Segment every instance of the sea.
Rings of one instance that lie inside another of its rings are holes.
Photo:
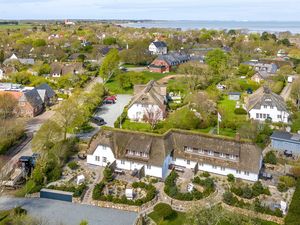
[[[195,29],[204,29],[202,28],[221,30],[238,29],[242,30],[246,32],[258,32],[260,33],[265,31],[273,33],[286,32],[288,31],[294,34],[299,33],[300,35],[300,21],[285,21],[287,22],[281,21],[207,21],[185,20],[157,20],[159,21],[151,20],[147,20],[145,21],[136,21],[132,22],[120,23],[121,26],[139,28],[171,28],[184,30]]]

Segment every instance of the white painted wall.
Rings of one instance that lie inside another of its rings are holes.
[[[158,120],[163,120],[163,112],[158,105],[147,105],[137,104],[133,104],[128,110],[127,115],[129,119],[135,121],[139,121],[139,122],[143,121],[144,116],[147,111],[145,110],[149,110],[155,112],[159,112]]]
[[[238,178],[251,181],[257,181],[258,179],[258,174],[252,173],[249,172],[249,174],[244,171],[237,171],[236,169],[226,168],[225,167],[221,168],[220,166],[211,166],[213,165],[202,163],[204,164],[199,163],[198,165],[198,169],[202,171],[204,171],[216,174],[221,175],[227,176],[228,174],[232,174],[237,178]],[[187,160],[179,158],[176,158],[172,163],[176,165],[192,169],[194,168],[197,162],[195,161],[191,161],[190,160],[189,165]]]
[[[167,47],[163,47],[157,48],[152,42],[149,46],[149,51],[153,54],[167,54]]]
[[[112,164],[115,160],[114,154],[113,153],[110,147],[99,145],[96,149],[92,155],[87,155],[87,163],[89,164],[101,166],[105,167],[108,163]]]
[[[4,73],[2,69],[0,69],[0,80],[4,79]]]
[[[265,121],[267,117],[266,115],[266,118],[257,118],[256,116],[257,112],[259,114],[270,114],[268,115],[272,118],[272,122],[279,122],[288,123],[289,113],[287,112],[277,110],[277,107],[273,107],[273,109],[270,108],[270,106],[267,106],[267,108],[264,108],[264,106],[262,106],[261,109],[252,109],[249,111],[249,115],[250,119],[258,120],[261,121]],[[281,115],[281,118],[278,118],[278,115]]]

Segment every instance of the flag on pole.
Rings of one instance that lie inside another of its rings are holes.
[[[220,114],[219,113],[218,111],[218,122],[221,122],[222,120],[222,118]]]

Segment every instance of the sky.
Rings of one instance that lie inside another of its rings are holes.
[[[300,0],[0,0],[0,19],[141,19],[174,20],[235,20],[239,21],[243,20],[256,21],[300,21]]]

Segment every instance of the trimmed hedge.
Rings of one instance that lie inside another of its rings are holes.
[[[77,186],[69,186],[65,185],[61,186],[56,186],[52,185],[46,188],[50,189],[63,191],[70,192],[74,192],[73,197],[81,197],[87,187],[87,185],[83,183],[76,187]]]
[[[196,177],[193,181],[193,183],[195,183],[205,187],[205,189],[203,193],[195,189],[191,192],[181,193],[176,185],[176,181],[178,177],[178,174],[174,171],[172,171],[165,181],[165,185],[164,190],[166,194],[172,198],[179,200],[186,201],[199,200],[210,195],[214,190],[214,184],[212,179],[211,178],[207,178],[203,180],[198,177]]]
[[[236,108],[234,111],[235,114],[240,115],[246,115],[247,113],[247,111],[245,109],[241,108]]]
[[[287,215],[285,219],[285,225],[299,225],[300,217],[300,183],[300,179],[298,179],[297,182],[296,189],[293,196],[291,203],[289,207],[289,210]]]

